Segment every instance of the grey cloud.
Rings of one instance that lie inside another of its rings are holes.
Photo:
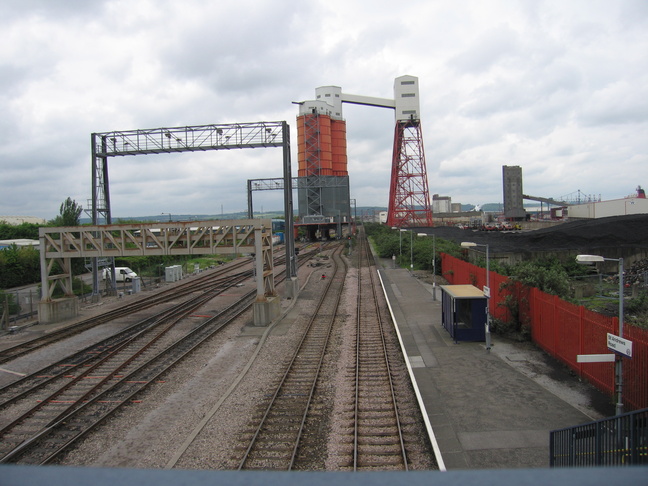
[[[495,29],[492,29],[482,34],[474,40],[472,44],[461,53],[457,55],[448,62],[448,65],[460,72],[469,73],[479,73],[487,71],[494,65],[504,60],[516,57],[519,53],[519,45],[520,39],[518,34],[513,30],[507,26],[503,25]]]
[[[577,115],[578,120],[586,126],[615,125],[620,125],[636,123],[648,123],[648,90],[644,88],[642,92],[634,91],[631,86],[626,83],[617,83],[592,94]]]
[[[19,18],[23,18],[31,16],[39,16],[50,20],[67,19],[71,17],[84,17],[95,16],[99,14],[108,0],[66,0],[62,1],[44,0],[3,0],[0,4],[0,22],[10,21]]]

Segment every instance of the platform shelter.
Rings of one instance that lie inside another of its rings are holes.
[[[482,291],[472,285],[442,285],[442,325],[456,342],[463,341],[485,341],[485,327],[487,316],[487,298]]]

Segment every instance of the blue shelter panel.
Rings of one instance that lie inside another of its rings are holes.
[[[455,341],[485,341],[485,326],[487,318],[487,298],[482,291],[471,285],[442,285],[442,325],[450,334]]]

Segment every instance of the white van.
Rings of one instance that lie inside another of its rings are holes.
[[[137,277],[137,274],[127,267],[115,267],[115,274],[117,282],[131,282],[133,278]],[[111,270],[110,268],[105,268],[103,272],[103,279],[105,280],[110,278]]]

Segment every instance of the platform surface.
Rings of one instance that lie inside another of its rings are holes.
[[[493,336],[494,351],[487,351],[483,342],[454,342],[442,325],[441,292],[437,285],[435,301],[432,286],[422,282],[405,269],[393,269],[391,260],[376,260],[408,358],[447,469],[505,469],[549,467],[549,432],[553,430],[592,421],[595,417],[589,416],[511,365],[511,359],[525,359],[514,350],[509,353],[496,352],[498,344],[497,336]]]

